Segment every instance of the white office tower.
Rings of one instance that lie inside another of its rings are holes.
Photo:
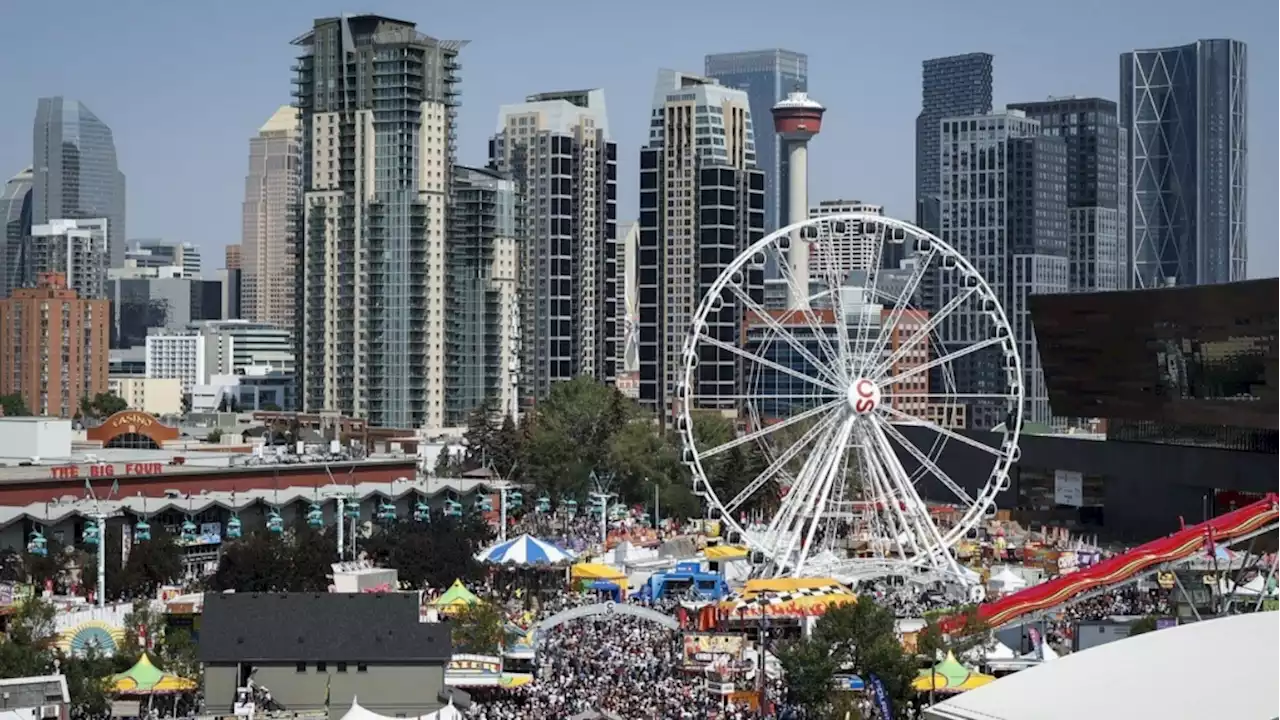
[[[373,427],[441,428],[444,416],[446,253],[447,209],[455,154],[454,127],[458,95],[457,54],[464,43],[428,37],[408,23],[369,14],[319,19],[299,40],[294,93],[301,118],[303,199],[295,246],[298,266],[299,401],[305,412],[332,411],[367,419]]]
[[[91,219],[54,219],[46,223],[32,226],[30,241],[27,246],[27,254],[23,262],[23,287],[34,287],[36,278],[42,273],[56,272],[66,275],[67,287],[75,291],[80,299],[107,299],[107,279],[109,263],[109,221],[104,218]]]
[[[619,354],[617,322],[623,311],[616,262],[616,146],[610,137],[603,90],[596,89],[535,94],[524,102],[500,107],[497,130],[490,143],[490,165],[509,174],[519,183],[524,207],[524,246],[521,253],[522,353],[521,403],[531,404],[546,396],[552,384],[585,375],[612,384]]]

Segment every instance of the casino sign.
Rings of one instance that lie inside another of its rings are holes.
[[[162,449],[166,443],[177,439],[180,435],[179,429],[165,425],[157,418],[149,413],[133,410],[126,410],[111,415],[99,425],[88,430],[86,436],[88,440],[100,442],[104,448],[150,449]]]

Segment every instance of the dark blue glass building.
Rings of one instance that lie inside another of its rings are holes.
[[[1247,256],[1246,207],[1247,191],[1247,100],[1246,45],[1230,39],[1210,39],[1176,47],[1129,52],[1120,57],[1120,123],[1129,133],[1129,211],[1135,287],[1212,284],[1246,279]]]

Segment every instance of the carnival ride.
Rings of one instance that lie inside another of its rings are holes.
[[[1012,329],[999,300],[978,269],[949,244],[911,224],[870,213],[843,213],[812,218],[773,232],[721,267],[693,316],[691,331],[683,347],[683,371],[677,385],[677,424],[684,442],[683,459],[710,511],[751,550],[757,577],[824,575],[854,581],[889,575],[950,581],[955,586],[977,589],[950,549],[995,510],[995,495],[1009,486],[1008,468],[1017,460],[1023,401],[1022,364]],[[707,471],[724,454],[748,443],[758,444],[769,464],[732,498],[718,496]],[[987,481],[975,495],[943,472],[937,459],[951,440],[981,449],[992,459]],[[1002,428],[999,444],[991,445],[963,436],[934,419],[962,405]],[[731,413],[747,421],[747,432],[713,447],[696,436],[700,411]],[[915,484],[929,475],[954,495],[957,521],[945,528],[935,523]],[[763,275],[766,265],[777,266],[789,293],[787,310],[764,308]],[[811,278],[798,278],[787,258],[795,243],[804,243],[813,257]],[[905,426],[925,427],[936,437],[927,450],[909,441],[899,429]],[[746,522],[746,510],[765,506],[773,485],[781,497],[770,517]],[[933,315],[914,307],[923,288],[947,301]],[[974,359],[983,367],[983,387],[956,388],[958,370],[972,379]],[[887,247],[906,258],[898,270],[882,270]],[[863,548],[860,557],[845,557],[854,543]]]
[[[1169,565],[1187,560],[1206,547],[1225,542],[1241,542],[1259,534],[1275,530],[1280,519],[1277,508],[1277,496],[1273,494],[1252,504],[1150,542],[1094,565],[1053,579],[980,605],[977,610],[978,617],[989,627],[996,628],[1041,611],[1049,610],[1069,603],[1095,591],[1122,585]],[[951,631],[963,625],[964,617],[952,617],[940,623],[944,631]]]

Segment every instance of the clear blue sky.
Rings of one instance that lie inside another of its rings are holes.
[[[996,105],[1062,95],[1118,97],[1118,55],[1125,50],[1181,44],[1202,37],[1229,37],[1249,43],[1250,274],[1271,277],[1277,271],[1277,4],[1275,0],[1083,0],[1016,3],[981,0],[810,0],[806,2],[646,0],[642,2],[386,0],[362,5],[329,0],[52,0],[7,2],[0,16],[0,182],[31,162],[31,125],[38,96],[61,94],[81,100],[113,128],[128,187],[128,235],[190,241],[205,249],[208,267],[220,267],[223,245],[238,242],[248,137],[290,96],[291,39],[310,29],[312,18],[350,12],[374,12],[414,22],[427,34],[472,41],[463,52],[463,107],[460,114],[459,160],[482,165],[499,106],[538,91],[599,87],[606,91],[611,127],[620,151],[620,219],[635,216],[636,174],[656,72],[661,66],[701,72],[704,53],[782,47],[809,54],[811,93],[829,108],[823,134],[811,146],[811,198],[855,198],[884,204],[890,214],[911,220],[913,191],[913,126],[919,107],[920,62],[929,57],[985,50],[995,55]]]

